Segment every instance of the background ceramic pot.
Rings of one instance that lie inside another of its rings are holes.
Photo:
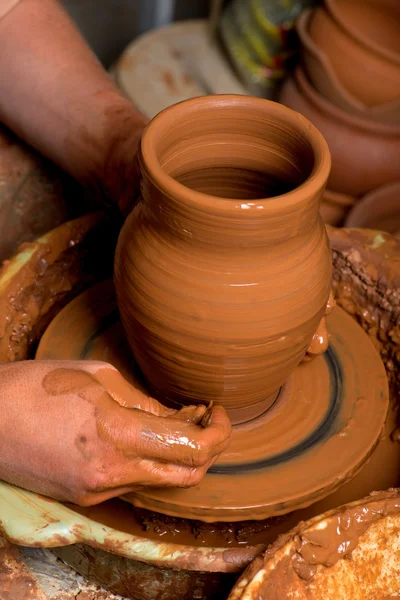
[[[384,184],[398,180],[398,174],[400,158],[400,125],[392,126],[374,123],[349,114],[334,106],[313,89],[301,68],[297,68],[292,79],[287,80],[280,96],[280,102],[304,115],[318,128],[328,142],[332,157],[332,168],[328,183],[329,189],[352,196],[360,196]]]
[[[309,35],[314,42],[328,57],[339,79],[345,88],[361,102],[368,106],[379,105],[394,101],[400,97],[400,64],[378,54],[350,34],[349,29],[345,30],[341,25],[324,6],[319,6],[313,13],[309,25]]]
[[[320,207],[320,212],[325,224],[335,226],[341,226],[343,223],[347,215],[354,205],[356,201],[356,199],[352,197],[325,189]]]
[[[360,43],[376,54],[400,66],[400,5],[398,0],[325,0],[325,5],[330,13],[346,32]]]
[[[398,181],[381,187],[369,193],[352,209],[347,218],[345,223],[345,227],[364,228],[386,231],[400,238],[400,181]]]
[[[312,14],[312,10],[305,10],[297,22],[297,29],[302,45],[302,60],[305,72],[316,90],[333,104],[343,110],[368,120],[386,124],[400,124],[400,98],[388,103],[371,107],[364,104],[349,92],[343,85],[336,73],[327,55],[314,43],[309,34],[308,29]]]
[[[331,256],[324,226],[319,214],[319,204],[330,169],[329,151],[323,137],[307,120],[277,103],[243,96],[210,96],[191,100],[166,109],[151,122],[142,139],[142,200],[128,218],[120,235],[115,260],[115,281],[120,311],[127,337],[137,361],[154,392],[185,403],[215,401],[226,406],[234,423],[263,411],[268,397],[272,403],[279,388],[303,357],[324,312],[331,285]]]

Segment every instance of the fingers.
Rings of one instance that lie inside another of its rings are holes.
[[[156,416],[168,416],[174,414],[174,410],[165,407],[152,397],[147,395],[132,385],[114,368],[104,363],[101,368],[95,372],[94,376],[97,380],[104,388],[112,398],[122,406],[128,408],[134,408],[152,413]]]
[[[205,465],[201,467],[196,468],[174,465],[170,465],[163,463],[154,461],[142,460],[139,465],[135,463],[123,471],[118,478],[113,479],[115,485],[88,491],[78,497],[72,498],[71,501],[82,506],[88,506],[100,503],[113,498],[132,493],[144,487],[167,487],[184,488],[193,487],[199,484],[212,464],[215,462],[215,458]]]
[[[178,410],[171,409],[164,406],[156,400],[133,386],[114,368],[109,365],[99,369],[95,374],[95,378],[115,401],[122,406],[128,408],[135,408],[151,413],[156,416],[164,417],[169,416],[196,424],[201,423],[204,416],[208,410],[205,405],[197,405],[185,406]]]
[[[112,498],[117,497],[137,491],[144,487],[164,487],[187,488],[198,485],[217,458],[217,456],[204,465],[196,468],[177,465],[173,465],[155,461],[147,460],[142,460],[138,462],[126,463],[118,473],[114,473],[113,481],[107,485],[102,487],[100,486],[94,489],[88,490],[78,497],[73,498],[70,500],[82,506],[94,505]]]
[[[98,427],[100,434],[118,448],[126,458],[138,457],[144,459],[192,467],[202,467],[226,449],[228,445],[231,432],[231,426],[225,410],[218,406],[213,408],[208,426],[204,428],[190,422],[171,417],[158,417],[149,413],[133,409],[128,409],[115,405],[112,411],[108,410],[99,416]]]

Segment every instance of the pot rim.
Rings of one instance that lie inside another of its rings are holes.
[[[367,119],[370,116],[383,114],[397,108],[400,110],[400,99],[394,100],[370,107],[359,100],[349,91],[344,86],[337,75],[333,67],[327,54],[315,44],[309,33],[308,28],[314,10],[310,8],[303,11],[298,20],[296,28],[301,41],[303,45],[320,63],[324,69],[327,76],[331,84],[349,105],[360,112],[364,112]],[[357,115],[362,118],[362,115]]]
[[[363,35],[363,32],[355,27],[346,22],[340,14],[340,12],[335,5],[335,0],[325,0],[325,4],[330,14],[341,28],[351,37],[368,51],[377,54],[379,57],[389,61],[400,67],[400,54],[383,47],[373,40]]]
[[[212,212],[235,213],[240,209],[242,213],[253,214],[255,209],[262,208],[264,213],[301,205],[304,201],[304,196],[301,192],[307,189],[307,196],[316,194],[324,187],[331,168],[331,159],[328,145],[323,136],[311,122],[302,115],[280,103],[250,96],[230,94],[223,94],[198,97],[177,103],[163,110],[148,124],[141,141],[141,151],[146,171],[153,178],[153,182],[163,194],[174,197],[183,204],[195,205],[200,210],[210,209]],[[161,166],[157,154],[157,146],[164,131],[173,126],[176,121],[184,116],[195,116],[200,102],[203,106],[214,105],[219,108],[226,107],[235,111],[245,108],[252,110],[265,110],[285,121],[302,134],[309,144],[314,154],[314,164],[311,172],[301,184],[292,190],[282,195],[264,198],[248,200],[210,195],[190,189],[177,181],[165,172]],[[251,209],[243,212],[242,208]]]
[[[334,105],[314,89],[307,79],[304,69],[299,65],[295,70],[293,75],[296,86],[301,94],[305,97],[306,101],[315,107],[330,120],[343,124],[350,128],[370,132],[386,138],[400,135],[400,125],[394,125],[378,123],[374,121],[369,121],[358,115],[349,114],[342,109]]]

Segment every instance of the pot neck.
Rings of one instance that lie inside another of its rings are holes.
[[[142,169],[142,209],[150,225],[162,235],[183,243],[195,244],[204,247],[249,248],[275,246],[301,236],[307,236],[319,220],[319,206],[323,188],[309,193],[306,184],[290,193],[264,200],[237,200],[204,196],[204,202],[199,194],[194,202],[189,192],[186,198],[164,193],[155,186],[147,175],[145,169]]]

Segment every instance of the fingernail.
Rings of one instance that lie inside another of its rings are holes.
[[[211,418],[213,403],[213,401],[210,401],[205,413],[199,423],[201,427],[205,428],[209,425]]]

